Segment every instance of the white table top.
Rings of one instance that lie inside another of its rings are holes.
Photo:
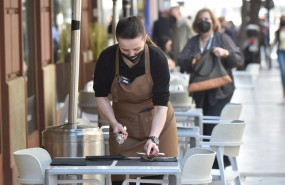
[[[114,174],[121,174],[125,175],[130,174],[154,174],[173,175],[177,177],[177,183],[180,179],[180,172],[181,174],[179,162],[143,162],[137,157],[133,157],[132,160],[126,160],[120,161],[114,160],[111,165],[105,166],[48,166],[45,172],[46,181],[46,185],[54,183],[57,175],[72,174],[77,174],[81,175],[86,174],[103,174],[107,175]],[[125,166],[124,163],[127,165],[131,163],[136,163],[137,165],[133,164],[129,166]]]
[[[203,116],[203,112],[201,108],[175,108],[174,110],[175,116],[195,116],[200,117],[198,116]]]
[[[52,174],[95,174],[93,173],[100,174],[136,174],[140,173],[147,174],[151,174],[155,173],[159,174],[172,173],[176,173],[180,172],[179,162],[154,162],[158,164],[154,166],[148,166],[148,162],[142,162],[138,160],[139,165],[135,166],[119,166],[117,165],[118,161],[116,160],[114,161],[113,161],[111,165],[107,166],[48,166],[46,170],[47,173]],[[146,165],[141,165],[143,163]],[[173,164],[171,165],[167,165],[168,164]],[[166,165],[162,165],[162,164],[166,164]]]

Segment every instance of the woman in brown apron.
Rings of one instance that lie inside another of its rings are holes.
[[[111,46],[102,52],[97,62],[94,77],[94,87],[96,100],[99,110],[102,114],[110,123],[110,130],[109,147],[110,155],[114,155],[121,154],[129,157],[138,156],[136,152],[145,152],[151,156],[157,156],[159,152],[163,152],[169,157],[178,157],[177,146],[178,142],[177,135],[176,121],[174,115],[174,111],[169,101],[169,73],[167,60],[161,50],[153,46],[147,44],[147,36],[143,24],[139,18],[135,17],[128,17],[119,21],[116,30],[118,45]],[[123,132],[125,140],[123,144],[118,144],[115,137],[112,133]],[[115,181],[121,181],[125,178],[121,176],[112,176],[113,185]],[[113,100],[112,107],[108,98],[108,93],[111,93]],[[128,130],[123,130],[125,126]]]

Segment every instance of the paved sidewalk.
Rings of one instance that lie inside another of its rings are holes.
[[[243,140],[244,142],[240,150],[240,154],[238,158],[238,163],[240,171],[243,177],[242,180],[242,185],[285,185],[285,104],[283,96],[280,73],[277,62],[275,60],[272,70],[265,69],[261,69],[260,74],[256,82],[255,90],[245,89],[236,89],[232,102],[237,103],[242,103],[243,109],[240,118],[246,122],[246,126]],[[217,185],[221,183],[218,181],[214,181],[209,185]]]

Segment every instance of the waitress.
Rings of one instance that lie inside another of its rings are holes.
[[[145,151],[148,156],[158,156],[158,152],[163,152],[169,157],[178,157],[177,147],[178,143],[176,122],[173,108],[169,101],[169,83],[170,77],[167,59],[161,50],[153,44],[147,35],[142,21],[137,17],[133,16],[119,20],[116,29],[116,36],[118,44],[109,47],[102,52],[96,64],[94,75],[94,83],[95,99],[100,113],[107,119],[110,124],[109,151],[111,155],[121,154],[128,157],[139,156],[135,153]],[[114,133],[122,132],[125,140],[121,145],[117,143]],[[108,96],[111,92],[113,102],[111,106]],[[118,180],[124,180],[121,178],[114,178],[112,175],[113,184]],[[128,130],[123,130],[125,126]]]

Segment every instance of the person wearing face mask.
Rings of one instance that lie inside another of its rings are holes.
[[[167,59],[162,51],[151,42],[146,33],[143,23],[138,17],[133,16],[119,20],[116,29],[116,36],[118,43],[105,49],[100,55],[95,67],[93,88],[95,92],[95,99],[100,113],[107,119],[110,124],[109,151],[111,156],[121,154],[127,157],[141,156],[135,152],[145,152],[148,156],[153,157],[158,156],[159,151],[170,157],[178,157],[178,143],[176,122],[173,108],[169,100],[169,85],[170,77]],[[126,176],[112,176],[113,185],[121,184]],[[113,133],[122,133],[125,139],[123,143],[119,144],[116,140]],[[110,93],[112,96],[112,106],[108,97]],[[128,128],[125,131],[124,127]]]
[[[275,33],[275,45],[277,42],[278,46],[277,52],[278,60],[281,72],[281,76],[283,89],[283,96],[285,99],[285,15],[284,15],[280,17],[280,24],[279,28]]]
[[[235,44],[228,35],[219,32],[220,26],[219,21],[211,10],[207,8],[203,8],[197,13],[193,23],[193,30],[198,34],[187,41],[186,45],[180,54],[178,59],[181,70],[185,72],[192,73],[192,62],[193,58],[207,50],[211,50],[211,51],[215,56],[219,57],[221,62],[228,73],[233,80],[231,69],[242,65],[244,61],[241,53]],[[221,87],[209,90],[195,92],[191,94],[195,102],[197,108],[203,108],[203,114],[206,115],[219,116],[224,106],[229,103],[232,97],[235,88],[234,83],[230,83]],[[203,129],[203,135],[211,135],[212,130],[215,125],[208,125],[206,124]],[[217,164],[214,164],[214,167],[217,168]]]

